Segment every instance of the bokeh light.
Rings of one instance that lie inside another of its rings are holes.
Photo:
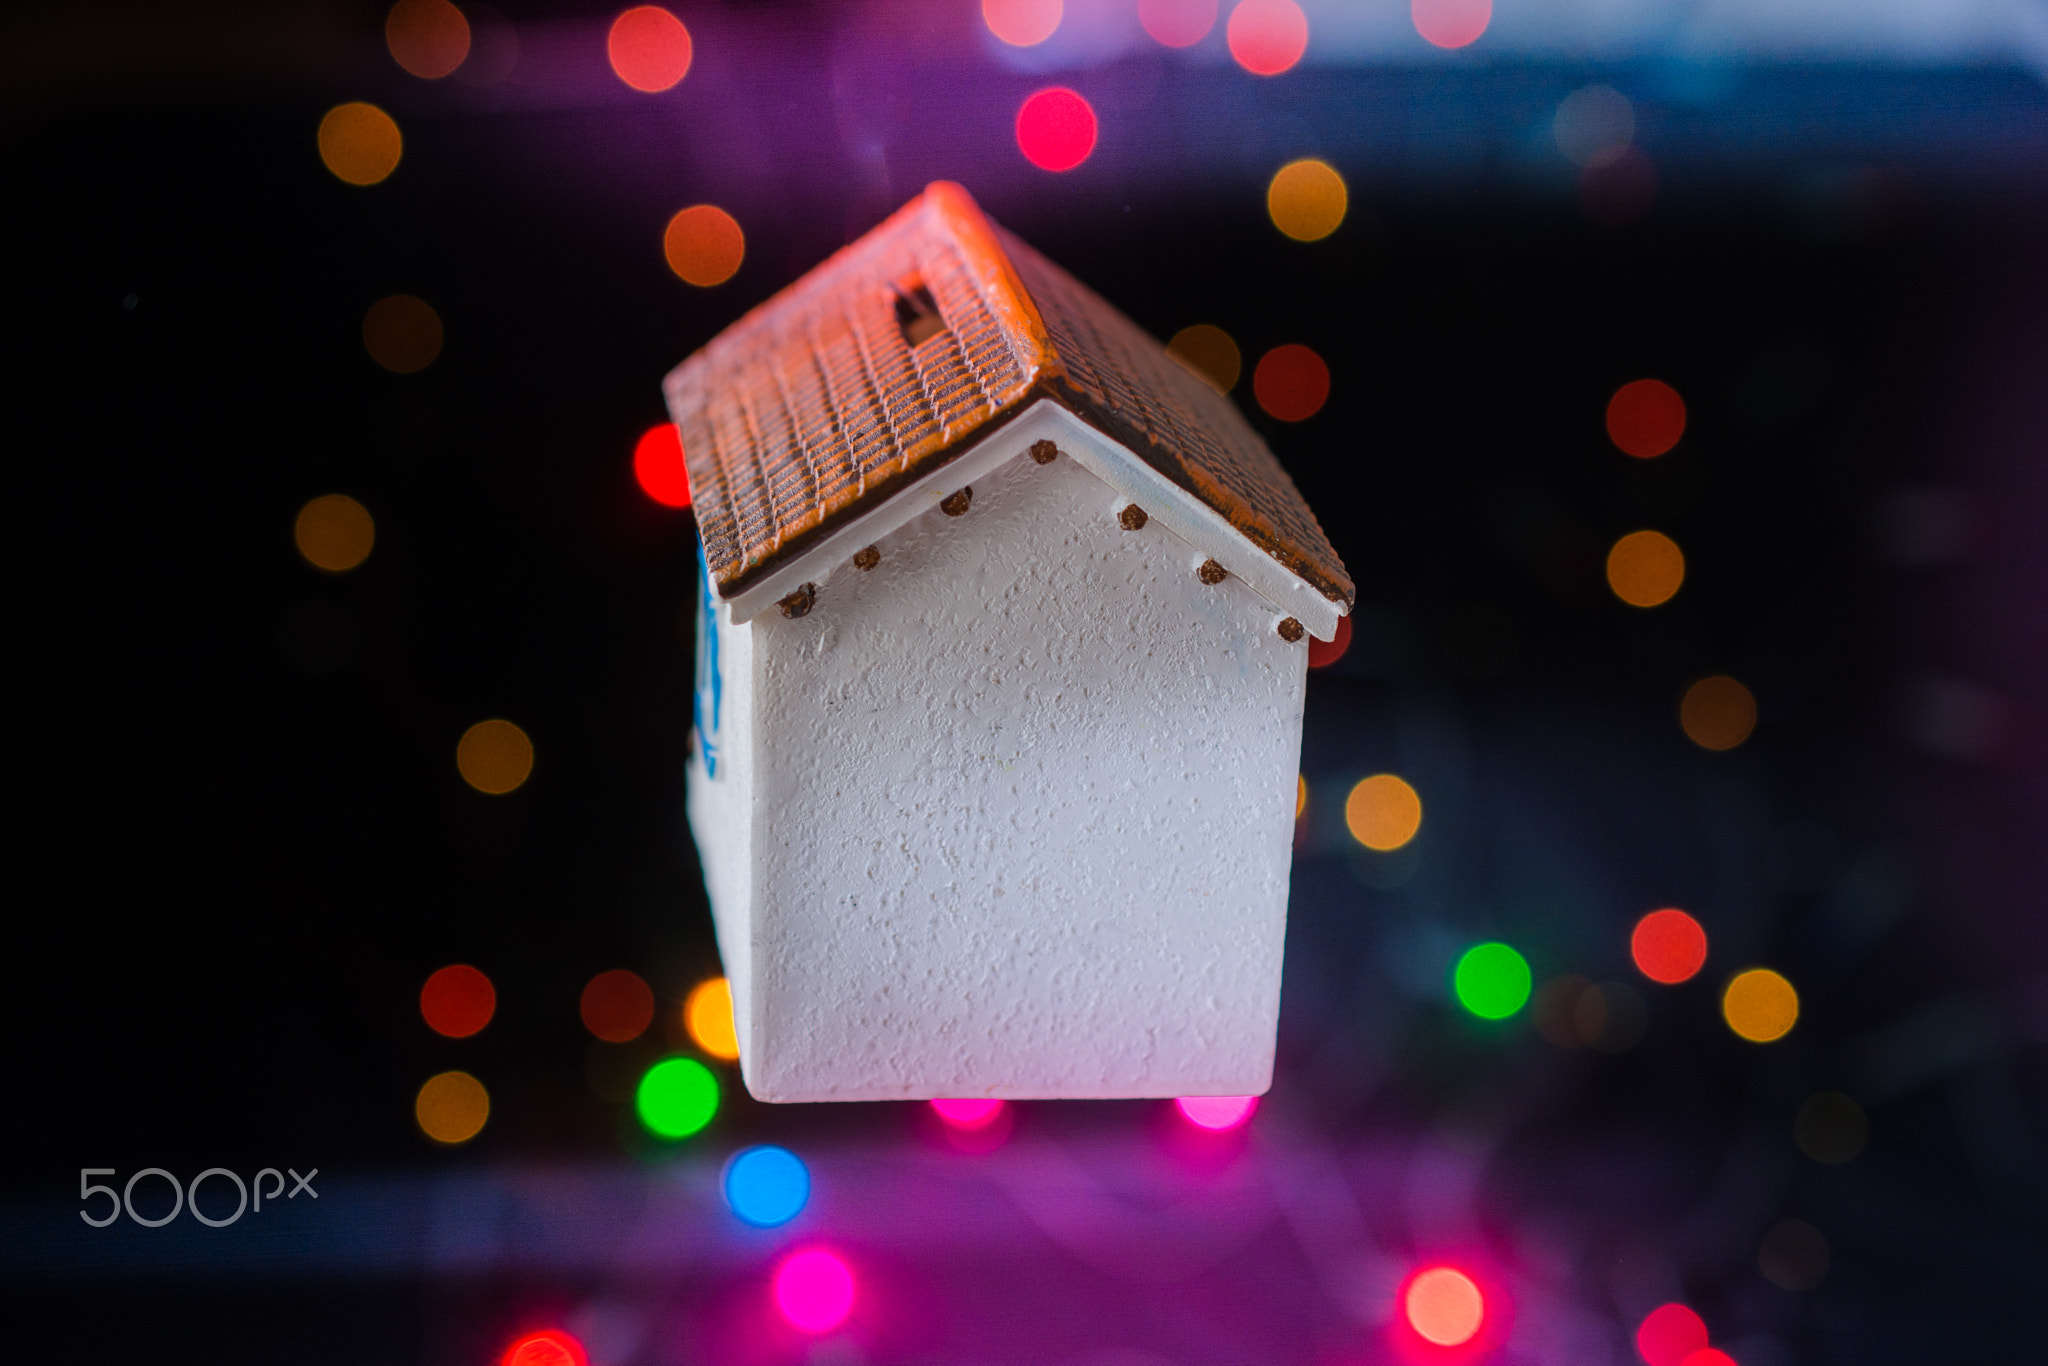
[[[352,497],[340,494],[329,494],[313,498],[302,507],[294,522],[294,542],[301,556],[313,567],[329,573],[343,573],[360,566],[370,555],[375,543],[374,519],[364,506]]]
[[[1272,222],[1285,235],[1298,241],[1313,242],[1328,237],[1341,225],[1348,207],[1348,192],[1342,176],[1326,162],[1315,158],[1302,158],[1284,165],[1268,184],[1267,209]]]
[[[1242,371],[1242,355],[1234,339],[1220,327],[1203,322],[1180,329],[1168,343],[1167,351],[1188,368],[1223,393],[1228,393],[1237,383]]]
[[[993,35],[1008,46],[1029,47],[1044,42],[1057,30],[1063,16],[1063,0],[981,0],[981,10],[985,24]]]
[[[1680,1366],[1739,1366],[1735,1359],[1720,1350],[1709,1347],[1701,1349],[1688,1355]]]
[[[1463,1345],[1478,1335],[1485,1320],[1485,1301],[1477,1284],[1468,1276],[1454,1268],[1441,1266],[1424,1269],[1410,1280],[1401,1298],[1402,1309],[1410,1327],[1426,1341],[1447,1347]]]
[[[644,1033],[654,1019],[655,1002],[652,990],[641,977],[627,969],[616,969],[599,973],[586,984],[579,999],[579,1014],[586,1028],[599,1039],[614,1043],[628,1042]]]
[[[352,185],[367,186],[382,182],[394,172],[402,157],[403,141],[397,123],[381,109],[368,103],[350,102],[331,109],[320,122],[317,138],[319,153],[327,169],[338,178]]]
[[[734,217],[716,205],[700,204],[683,209],[673,216],[665,229],[663,242],[664,256],[673,273],[690,285],[708,288],[724,283],[740,270],[745,254],[745,234]]]
[[[1671,1302],[1652,1310],[1641,1322],[1635,1334],[1635,1345],[1646,1366],[1682,1366],[1687,1357],[1709,1345],[1709,1332],[1700,1316],[1683,1303]]]
[[[1318,353],[1304,345],[1290,343],[1273,348],[1262,357],[1255,368],[1253,378],[1254,396],[1262,409],[1276,419],[1288,422],[1304,421],[1321,410],[1329,396],[1331,385],[1330,370]]]
[[[1860,1155],[1868,1141],[1868,1120],[1861,1106],[1848,1095],[1833,1091],[1823,1091],[1810,1096],[1801,1106],[1795,1119],[1794,1140],[1801,1152],[1814,1161],[1834,1165],[1848,1162]]]
[[[697,984],[686,997],[683,1010],[685,1029],[692,1041],[707,1054],[727,1062],[739,1058],[733,1000],[729,980],[723,977],[716,977]]]
[[[1623,536],[1612,547],[1606,560],[1606,574],[1610,587],[1618,598],[1633,606],[1647,608],[1664,604],[1678,592],[1686,575],[1683,552],[1671,538],[1655,530],[1642,530]]]
[[[1015,123],[1015,140],[1026,159],[1042,170],[1065,173],[1085,162],[1094,149],[1099,129],[1093,108],[1079,93],[1064,87],[1050,87],[1033,92],[1020,106]]]
[[[1529,1000],[1532,988],[1532,975],[1528,963],[1521,953],[1505,943],[1485,942],[1467,949],[1458,960],[1453,973],[1453,987],[1460,1004],[1474,1015],[1491,1020],[1507,1019],[1518,1012]]]
[[[448,0],[398,0],[386,16],[385,33],[387,47],[398,64],[412,75],[425,79],[440,79],[459,69],[470,52],[471,28],[460,10]]]
[[[1595,168],[1609,164],[1625,153],[1633,140],[1635,128],[1634,108],[1627,98],[1610,86],[1594,84],[1572,92],[1560,102],[1552,122],[1553,138],[1561,153],[1575,165]]]
[[[645,1128],[657,1137],[676,1141],[701,1131],[715,1116],[721,1099],[716,1077],[701,1063],[691,1058],[669,1058],[655,1064],[642,1078],[634,1096],[636,1114]]]
[[[501,795],[514,791],[527,781],[534,763],[534,750],[530,739],[520,727],[506,720],[494,718],[479,722],[467,729],[458,743],[456,759],[459,773],[471,787],[486,794]]]
[[[1312,669],[1325,668],[1341,660],[1348,650],[1352,637],[1351,617],[1347,614],[1339,619],[1331,640],[1326,642],[1311,637],[1308,650],[1308,666]]]
[[[1457,49],[1470,45],[1483,35],[1490,22],[1492,11],[1492,0],[1410,0],[1411,20],[1418,34],[1432,45],[1441,49]]]
[[[425,369],[439,356],[444,340],[443,326],[437,311],[416,296],[400,294],[380,299],[366,311],[361,333],[365,347],[376,364],[395,373],[412,374]]]
[[[1382,773],[1364,778],[1351,789],[1345,804],[1345,823],[1353,838],[1366,847],[1382,853],[1405,847],[1419,831],[1423,813],[1419,796],[1411,785],[1397,775]]]
[[[1798,1017],[1799,1005],[1796,991],[1785,977],[1771,969],[1757,968],[1740,972],[1730,982],[1723,995],[1722,1010],[1729,1027],[1739,1036],[1751,1042],[1766,1043],[1780,1039],[1792,1029]]]
[[[1231,12],[1226,28],[1227,47],[1240,66],[1257,76],[1274,76],[1285,72],[1298,63],[1305,52],[1310,32],[1306,15],[1294,0],[1241,0]]]
[[[1830,1250],[1826,1238],[1811,1224],[1795,1217],[1778,1221],[1765,1235],[1759,1247],[1758,1266],[1765,1279],[1784,1290],[1798,1292],[1812,1289],[1825,1278],[1831,1262]],[[1692,1366],[1693,1359],[1689,1358],[1685,1366]]]
[[[1202,40],[1212,29],[1218,15],[1218,0],[1139,0],[1138,12],[1142,28],[1156,41],[1169,48],[1186,48]]]
[[[671,508],[688,508],[691,503],[691,492],[679,429],[672,423],[662,423],[648,429],[636,443],[633,459],[635,477],[643,491],[656,502]]]
[[[496,1000],[494,985],[483,972],[468,964],[454,964],[439,969],[429,976],[420,993],[420,1009],[425,1023],[437,1033],[450,1038],[465,1038],[475,1035],[487,1026],[494,1015]]]
[[[622,12],[610,26],[607,43],[609,61],[617,77],[632,88],[647,93],[666,92],[685,78],[693,58],[692,38],[682,21],[665,9],[655,6],[639,6]]]
[[[984,1129],[994,1123],[1003,1113],[1006,1103],[1001,1099],[981,1097],[977,1098],[937,1098],[929,1102],[930,1107],[949,1128],[965,1131]]]
[[[810,1248],[792,1254],[777,1268],[773,1281],[773,1297],[778,1310],[791,1325],[804,1332],[816,1335],[829,1332],[843,1324],[851,1313],[855,1298],[855,1282],[851,1270],[839,1256],[823,1248]]]
[[[1175,1101],[1176,1110],[1189,1123],[1204,1130],[1220,1132],[1238,1128],[1249,1122],[1257,1108],[1257,1098],[1250,1096],[1210,1096],[1206,1097],[1182,1097]]]
[[[1705,930],[1694,917],[1677,908],[1665,908],[1650,912],[1639,920],[1631,935],[1631,956],[1638,970],[1653,981],[1668,985],[1681,983],[1695,976],[1704,965],[1709,950]]]
[[[589,1358],[581,1341],[568,1332],[558,1329],[548,1329],[525,1335],[514,1342],[501,1358],[500,1366],[588,1366]]]
[[[765,1145],[744,1149],[727,1164],[722,1185],[728,1206],[741,1221],[759,1227],[776,1227],[787,1223],[803,1211],[810,1197],[811,1181],[807,1167],[795,1154],[779,1146]]]
[[[457,1145],[472,1139],[485,1126],[490,1110],[488,1093],[480,1081],[464,1071],[447,1071],[430,1078],[417,1093],[415,1104],[415,1118],[422,1132],[433,1141],[446,1145]]]
[[[1624,384],[1611,397],[1605,413],[1606,430],[1613,444],[1624,453],[1636,458],[1646,459],[1658,457],[1674,448],[1684,433],[1687,413],[1683,400],[1674,388],[1661,380],[1645,378]]]
[[[1297,774],[1297,795],[1295,816],[1296,820],[1300,820],[1306,811],[1309,799],[1309,789],[1304,776]]]
[[[1746,686],[1729,676],[1712,676],[1696,682],[1687,689],[1680,703],[1680,723],[1687,737],[1703,748],[1716,751],[1729,750],[1742,744],[1754,730],[1758,714],[1755,699]]]

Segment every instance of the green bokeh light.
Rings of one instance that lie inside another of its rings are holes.
[[[1519,1011],[1529,999],[1532,986],[1531,970],[1523,956],[1508,944],[1488,942],[1473,946],[1459,958],[1454,975],[1454,990],[1461,1004],[1473,1014],[1488,1019],[1505,1019]]]
[[[720,1100],[717,1078],[702,1064],[691,1058],[669,1058],[652,1066],[643,1077],[636,1091],[635,1104],[640,1121],[652,1134],[665,1139],[682,1139],[702,1130],[716,1114]]]

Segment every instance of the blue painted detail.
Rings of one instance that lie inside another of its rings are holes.
[[[700,595],[693,717],[699,748],[707,778],[718,777],[719,735],[722,688],[715,603],[711,575],[700,543]]]
[[[811,1186],[808,1170],[802,1160],[788,1150],[777,1146],[765,1145],[746,1149],[733,1158],[726,1169],[722,1186],[728,1205],[740,1220],[758,1227],[776,1227],[798,1216],[808,1202]]]

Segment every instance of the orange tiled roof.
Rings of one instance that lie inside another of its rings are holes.
[[[1289,477],[1233,404],[1174,360],[1161,345],[1072,277],[985,217],[962,187],[940,181],[875,229],[743,317],[667,377],[665,388],[681,432],[706,559],[721,595],[732,595],[818,538],[965,449],[979,435],[1042,396],[1056,400],[1136,453],[1324,595],[1351,605],[1355,590],[1335,551]]]

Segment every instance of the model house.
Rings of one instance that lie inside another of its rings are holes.
[[[703,599],[688,806],[734,1000],[743,1077],[767,1101],[1253,1095],[1269,1086],[1279,1000],[1308,638],[1330,639],[1355,593],[1338,556],[1285,472],[1233,404],[1100,298],[988,219],[959,186],[941,183],[735,324],[666,379],[667,402],[681,433],[703,548]]]

